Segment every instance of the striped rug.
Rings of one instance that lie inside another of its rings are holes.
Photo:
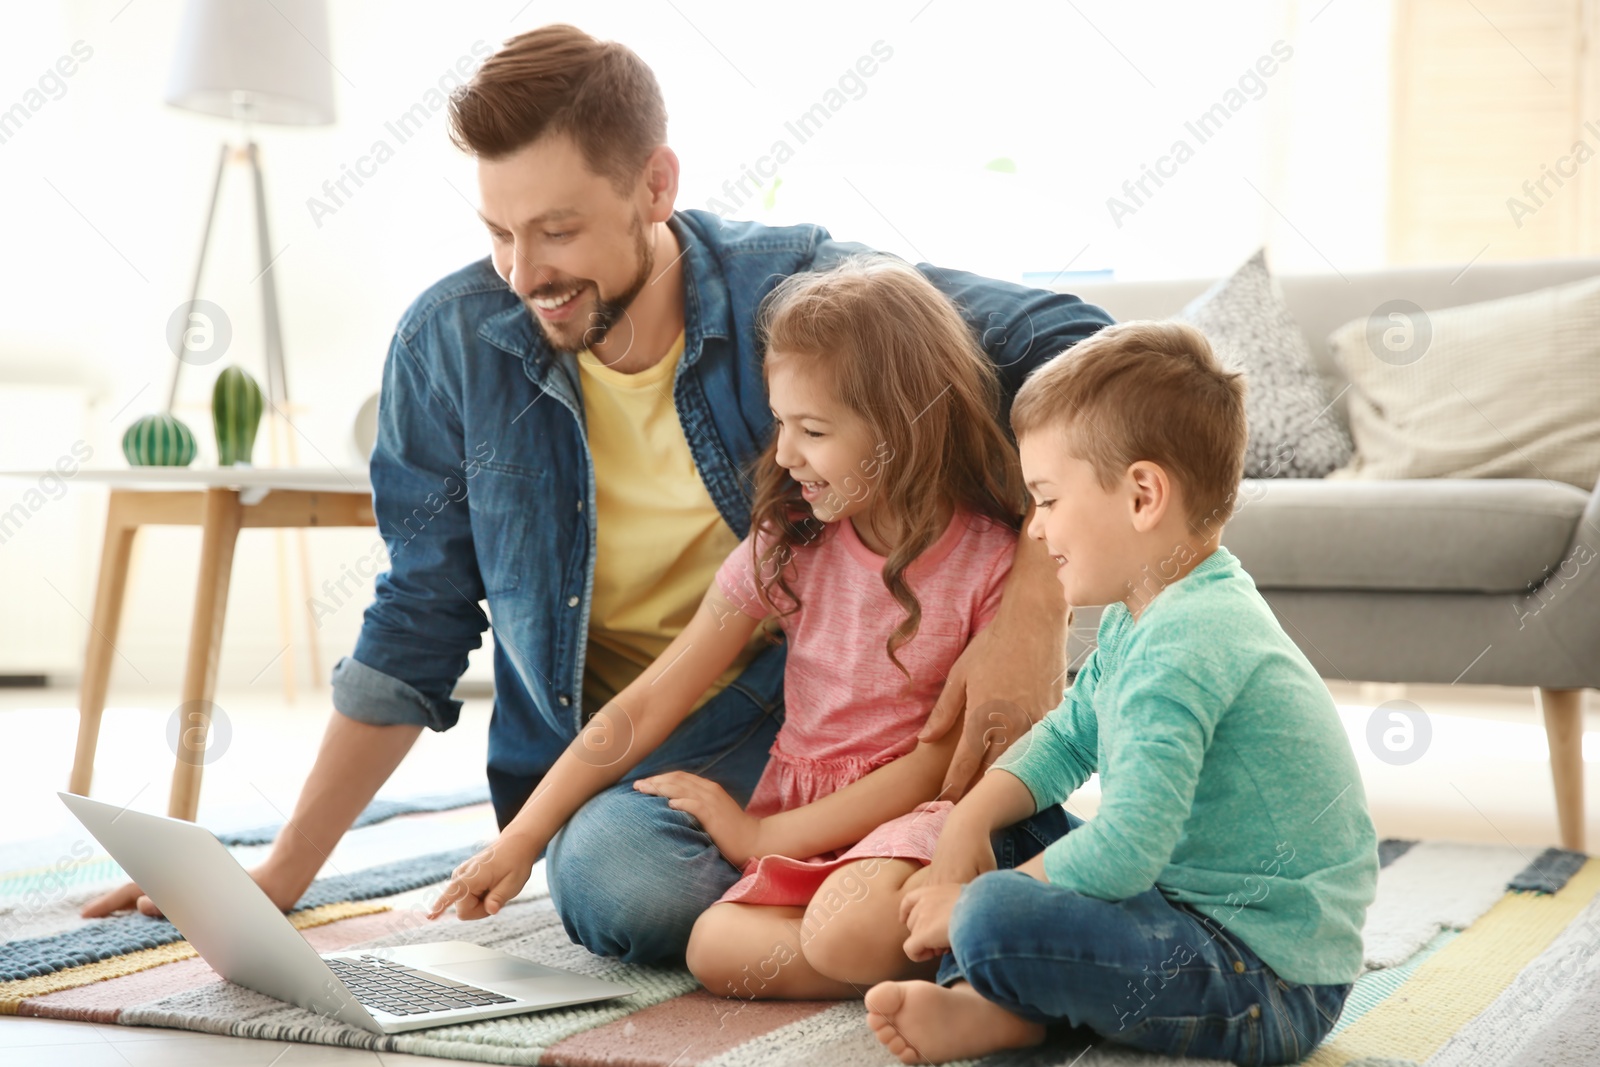
[[[180,939],[52,968],[40,943],[65,944],[86,925],[71,918],[67,898],[29,915],[25,935],[8,943],[0,962],[28,958],[41,973],[0,981],[0,1013],[181,1029],[284,1041],[301,1041],[505,1064],[549,1064],[564,1067],[783,1067],[802,1064],[889,1065],[897,1062],[870,1036],[860,1002],[747,1002],[708,995],[686,972],[634,966],[592,955],[570,943],[547,897],[537,886],[491,920],[468,924],[423,919],[424,889],[403,889],[380,897],[382,872],[410,870],[436,853],[408,859],[369,842],[366,857],[383,861],[328,886],[315,905],[295,913],[294,920],[317,950],[391,946],[458,937],[488,944],[545,964],[627,983],[639,991],[623,1000],[389,1037],[354,1029],[220,980]],[[1511,848],[1432,842],[1385,842],[1378,894],[1366,928],[1367,965],[1334,1032],[1306,1062],[1321,1067],[1462,1067],[1506,1063],[1585,1067],[1600,1063],[1600,861],[1553,849],[1537,856]],[[985,1067],[1178,1064],[1068,1033],[1037,1049],[986,1058]],[[432,820],[468,819],[469,811],[417,816],[386,845],[442,839]],[[30,875],[0,875],[0,907]],[[96,886],[69,881],[76,901]]]

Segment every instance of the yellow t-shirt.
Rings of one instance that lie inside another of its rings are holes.
[[[686,343],[681,331],[664,359],[646,370],[630,374],[612,370],[586,349],[578,354],[579,375],[596,482],[597,551],[583,688],[584,710],[590,715],[633,680],[662,653],[693,616],[723,561],[740,542],[718,511],[698,473],[671,395],[674,376]],[[695,704],[696,709],[734,680],[766,642],[759,630],[740,657]]]

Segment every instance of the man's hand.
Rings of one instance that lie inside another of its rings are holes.
[[[129,882],[85,904],[79,913],[82,918],[100,918],[119,912],[134,909],[148,916],[160,918],[163,914],[150,898],[144,894],[136,884]],[[301,884],[285,876],[268,862],[256,867],[250,872],[251,876],[280,910],[287,911],[300,899],[309,883]]]
[[[1064,651],[1051,649],[1049,639],[1015,640],[1003,633],[997,620],[974,637],[951,669],[944,688],[918,738],[929,743],[943,737],[963,714],[962,737],[946,775],[940,799],[958,800],[990,764],[1060,700],[1064,673]]]
[[[948,928],[950,915],[962,889],[962,885],[954,884],[931,885],[925,884],[907,892],[902,899],[900,909],[900,921],[910,932],[903,949],[910,960],[919,961],[936,958],[949,948]]]
[[[749,860],[761,855],[759,840],[762,820],[751,816],[716,782],[685,772],[668,772],[637,780],[633,785],[637,791],[669,798],[669,807],[693,814],[730,864],[742,869]]]
[[[81,918],[100,918],[131,909],[135,909],[148,916],[160,918],[162,914],[148,896],[143,895],[142,891],[136,884],[129,882],[94,899],[83,906],[80,911]]]
[[[533,864],[541,848],[517,836],[502,833],[495,841],[456,868],[451,879],[428,912],[428,919],[437,919],[452,903],[460,920],[474,920],[492,916],[520,892],[530,876]]]
[[[1071,616],[1057,577],[1057,565],[1042,540],[1028,535],[1033,506],[1030,502],[996,614],[989,624],[975,636],[952,667],[940,697],[918,737],[921,742],[933,742],[942,737],[961,719],[962,737],[945,778],[940,798],[957,801],[994,760],[1061,700],[1067,668],[1066,640]]]

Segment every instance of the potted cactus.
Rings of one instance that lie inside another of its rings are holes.
[[[186,466],[194,460],[197,450],[195,437],[192,431],[169,411],[145,416],[130,424],[122,439],[122,449],[130,464],[136,466]]]
[[[212,411],[220,466],[249,465],[263,410],[263,399],[261,389],[253,377],[236,365],[230,365],[220,373],[213,388]]]

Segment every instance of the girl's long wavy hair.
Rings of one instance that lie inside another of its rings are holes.
[[[1026,503],[1016,448],[997,419],[1000,401],[999,376],[954,305],[917,270],[901,260],[879,254],[852,256],[830,270],[793,274],[782,281],[762,304],[761,321],[765,374],[778,362],[796,366],[826,385],[837,400],[867,422],[878,444],[855,480],[879,496],[879,506],[899,520],[901,537],[886,560],[882,579],[907,616],[885,642],[890,661],[910,678],[895,652],[918,633],[922,609],[906,578],[907,567],[945,532],[939,516],[947,508],[976,513],[1018,531]],[[797,548],[820,541],[826,525],[814,517],[790,474],[777,463],[777,428],[750,473],[755,487],[751,528],[762,533],[751,541],[760,593],[784,616],[799,608],[799,601],[785,574]]]

